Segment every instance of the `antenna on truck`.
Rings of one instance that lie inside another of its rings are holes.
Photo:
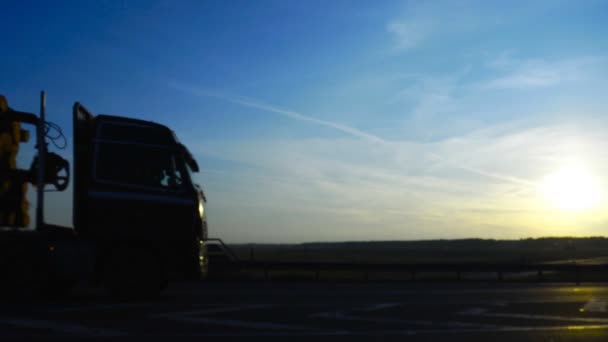
[[[45,184],[44,180],[45,170],[45,161],[47,150],[45,139],[45,132],[46,122],[45,118],[46,100],[46,95],[45,91],[41,91],[40,98],[40,119],[37,125],[37,146],[38,152],[37,185],[37,196],[36,219],[36,229],[39,230],[44,226],[44,188]]]

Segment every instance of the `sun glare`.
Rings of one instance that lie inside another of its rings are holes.
[[[554,206],[562,210],[579,211],[591,209],[598,205],[601,199],[601,186],[595,177],[585,169],[576,167],[567,167],[559,170],[545,177],[541,185],[542,192],[547,200]]]

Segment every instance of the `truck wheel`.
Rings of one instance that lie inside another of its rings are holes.
[[[30,262],[16,262],[11,260],[14,264],[7,268],[3,268],[3,274],[2,283],[0,284],[1,296],[17,298],[29,297],[35,295],[39,292],[38,286],[39,282],[37,278],[37,273],[33,266]]]
[[[115,297],[128,300],[147,299],[158,297],[161,291],[165,287],[166,282],[162,268],[155,254],[143,248],[131,247],[122,247],[111,251],[106,259],[104,270],[104,284],[108,291]]]
[[[4,299],[29,298],[38,296],[44,283],[44,276],[43,278],[44,269],[40,264],[36,262],[36,257],[28,253],[28,249],[19,246],[14,249],[7,252],[8,257],[0,261],[0,270],[2,274],[0,284],[0,298]]]
[[[41,290],[41,294],[46,298],[51,299],[60,299],[68,297],[76,285],[77,281],[72,279],[66,279],[61,277],[53,276],[48,276],[45,285],[44,289]]]

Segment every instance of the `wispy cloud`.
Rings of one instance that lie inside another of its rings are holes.
[[[560,217],[548,218],[536,185],[543,176],[569,162],[568,156],[596,155],[606,148],[605,133],[591,127],[601,125],[597,123],[584,129],[565,126],[489,128],[456,138],[430,143],[396,142],[390,145],[370,145],[366,140],[347,138],[338,139],[320,138],[314,139],[252,140],[227,143],[206,141],[194,145],[206,146],[199,153],[211,153],[254,166],[244,173],[236,170],[233,175],[220,174],[214,183],[225,181],[234,188],[234,194],[213,194],[223,200],[227,210],[243,203],[255,210],[268,210],[312,217],[323,217],[322,229],[331,227],[333,232],[353,237],[352,232],[365,224],[381,225],[382,231],[376,232],[378,238],[414,238],[421,235],[446,237],[446,229],[457,235],[492,237],[512,237],[549,234],[560,226],[564,234],[572,234],[576,228],[573,222],[560,222]],[[608,160],[605,155],[595,159],[595,169],[600,173],[608,171]],[[302,228],[298,225],[285,228],[290,231]],[[507,229],[498,233],[496,226]],[[314,234],[309,233],[307,239],[314,239]],[[541,219],[547,221],[541,225],[537,222]]]
[[[397,49],[408,49],[415,48],[431,34],[434,25],[429,21],[419,20],[402,20],[400,21],[393,21],[388,23],[386,27],[387,32],[394,36]]]
[[[314,124],[334,129],[352,136],[358,137],[373,143],[385,144],[389,143],[386,140],[378,136],[341,123],[320,119],[294,111],[281,108],[243,96],[227,94],[205,89],[182,84],[170,81],[169,86],[174,89],[183,91],[197,96],[212,97],[251,108],[259,109],[265,111],[277,114],[297,120]]]
[[[193,95],[198,96],[210,97],[252,108],[281,115],[296,120],[334,129],[360,139],[366,143],[382,146],[384,153],[394,154],[396,150],[400,149],[404,147],[403,143],[386,140],[380,137],[347,125],[331,121],[323,120],[294,111],[285,109],[247,97],[222,93],[208,89],[190,86],[175,82],[170,82],[169,86],[174,89],[186,92]],[[462,170],[480,176],[504,182],[531,186],[532,182],[496,171],[492,172],[486,170],[482,167],[476,166],[469,161],[457,160],[451,152],[446,154],[438,153],[429,153],[428,157],[436,162],[448,167]],[[363,150],[362,146],[355,150]],[[418,112],[417,116],[422,115]],[[414,159],[412,162],[417,163]]]
[[[395,50],[408,50],[417,48],[429,43],[436,42],[440,36],[442,44],[446,43],[446,37],[454,37],[460,34],[465,34],[482,26],[495,25],[498,16],[491,6],[486,6],[482,3],[473,4],[466,1],[424,1],[420,2],[406,2],[401,14],[393,17],[385,26],[387,32],[393,38]]]
[[[550,61],[541,59],[531,60],[518,60],[505,55],[501,55],[496,59],[488,63],[489,68],[503,74],[484,83],[483,87],[489,89],[524,89],[548,87],[582,79],[589,73],[590,68],[599,61],[597,58],[581,58],[569,60]]]

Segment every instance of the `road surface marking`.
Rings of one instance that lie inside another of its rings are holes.
[[[301,289],[297,288],[291,289],[273,289],[266,292],[259,289],[239,289],[239,294],[251,294],[270,293],[274,296],[283,295],[296,296],[300,294],[309,296],[330,295],[335,295],[337,290],[340,295],[347,296],[364,296],[378,294],[385,295],[413,295],[417,297],[424,296],[453,295],[461,296],[469,294],[477,295],[492,294],[513,294],[534,296],[540,294],[544,295],[553,294],[566,295],[569,293],[580,293],[580,291],[602,291],[606,288],[600,286],[586,287],[569,287],[569,292],[564,292],[564,287],[558,288],[549,285],[545,286],[540,285],[533,288],[528,287],[524,288],[489,288],[473,289],[469,288],[449,289],[435,289],[431,288],[409,289],[400,289],[396,290],[379,287],[371,287],[365,291],[346,287],[342,288],[329,290],[322,290],[313,288]],[[212,294],[219,295],[230,295],[234,293],[234,289],[228,288],[226,289],[214,289]]]
[[[178,318],[168,318],[176,321],[201,324],[208,324],[225,326],[243,328],[247,328],[261,330],[297,331],[313,331],[316,330],[309,327],[291,325],[269,322],[263,322],[247,321],[228,319],[215,319],[204,317],[189,317],[185,316]]]
[[[591,323],[599,323],[608,324],[608,318],[596,318],[576,317],[562,316],[548,315],[530,314],[508,313],[500,313],[488,312],[488,310],[483,308],[474,308],[458,312],[457,314],[465,316],[490,317],[493,318],[510,318],[517,319],[538,320],[559,321]]]
[[[607,305],[606,301],[596,300],[591,300],[586,303],[582,309],[582,311],[589,312],[606,312],[607,310]]]
[[[57,332],[90,337],[101,337],[124,336],[129,335],[126,333],[121,331],[88,327],[86,326],[72,324],[62,323],[55,321],[50,321],[29,319],[0,317],[0,324],[15,326],[20,328],[35,329],[49,330]]]
[[[73,312],[84,311],[110,310],[115,310],[142,307],[147,307],[155,305],[154,303],[140,303],[138,304],[107,304],[84,306],[73,306],[59,307],[51,308],[44,311],[55,313]]]
[[[401,303],[382,303],[378,304],[375,304],[368,307],[357,309],[356,310],[356,311],[369,312],[377,311],[389,308],[396,307],[402,305]]]
[[[608,325],[575,325],[573,326],[533,326],[529,327],[515,326],[476,328],[438,329],[401,329],[395,330],[383,329],[357,330],[305,331],[262,331],[240,332],[220,332],[198,333],[157,334],[151,335],[137,335],[141,337],[201,337],[277,337],[336,336],[376,336],[422,335],[445,334],[462,334],[483,332],[488,333],[515,332],[564,331],[587,330],[608,330]]]
[[[474,307],[474,308],[469,309],[458,312],[457,313],[457,314],[462,315],[467,315],[478,316],[483,314],[487,312],[487,309],[478,307]]]
[[[196,310],[177,312],[173,312],[166,314],[151,315],[147,317],[170,319],[169,320],[191,323],[219,325],[233,327],[256,329],[260,330],[299,331],[313,331],[318,330],[310,327],[270,322],[249,321],[230,319],[220,319],[204,317],[205,315],[221,313],[236,312],[258,309],[267,309],[277,307],[277,305],[259,304],[254,305],[248,305],[232,307],[220,307],[201,310]]]
[[[231,306],[215,305],[211,308],[196,310],[181,311],[161,314],[148,315],[148,317],[157,318],[173,318],[180,319],[187,316],[198,316],[210,314],[224,313],[258,309],[268,309],[276,306],[277,305],[261,304],[255,304],[253,305]]]
[[[472,328],[500,328],[500,326],[494,325],[473,323],[452,321],[443,322],[423,320],[388,318],[374,317],[363,317],[347,314],[337,311],[327,312],[318,313],[308,316],[312,318],[321,318],[344,321],[353,321],[377,323],[398,324],[405,324],[426,326],[447,327],[454,327],[461,328],[465,327]]]

